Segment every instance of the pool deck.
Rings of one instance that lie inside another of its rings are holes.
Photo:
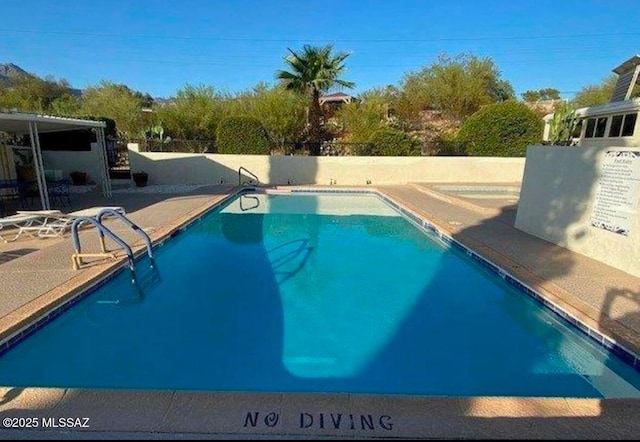
[[[534,438],[587,439],[635,439],[640,433],[640,400],[609,400],[558,398],[459,398],[330,394],[265,394],[170,391],[116,391],[110,390],[2,387],[0,391],[0,418],[30,418],[33,428],[0,429],[0,438],[144,438],[219,439],[390,438],[515,439]],[[424,217],[460,242],[505,269],[590,326],[636,350],[640,349],[640,279],[514,229],[515,207],[508,201],[463,198],[436,190],[431,185],[422,183],[397,186],[380,186],[377,190]],[[116,261],[94,263],[79,271],[70,270],[72,247],[68,236],[63,239],[23,239],[0,246],[0,338],[10,335],[32,320],[77,294],[93,280],[123,264],[122,254]],[[116,194],[108,201],[93,195],[81,196],[74,210],[93,205],[123,205],[130,216],[158,242],[235,190],[230,187],[209,186],[181,195]],[[143,253],[143,244],[114,222],[112,228],[135,246],[136,253]],[[97,251],[98,243],[90,231],[81,233],[88,250]],[[22,427],[29,422],[14,419],[15,424]]]

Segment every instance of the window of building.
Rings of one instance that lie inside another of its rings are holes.
[[[585,138],[593,138],[595,129],[596,121],[594,118],[590,118],[587,120],[587,124],[585,134]]]
[[[607,117],[601,117],[597,119],[596,126],[595,135],[593,135],[597,138],[601,138],[604,137],[605,133],[606,125],[607,121]]]
[[[637,117],[637,113],[632,113],[634,114],[629,114],[625,115],[624,122],[622,126],[622,132],[621,136],[625,137],[626,136],[633,136],[635,128]]]
[[[609,137],[619,137],[621,132],[623,120],[624,115],[616,115],[612,117],[612,121],[611,126],[609,132]]]

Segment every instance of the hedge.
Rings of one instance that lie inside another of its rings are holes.
[[[417,156],[421,155],[421,145],[420,141],[401,131],[390,128],[386,128],[375,131],[371,136],[368,143],[359,150],[359,155],[374,156]]]
[[[217,149],[218,153],[227,154],[247,154],[266,155],[270,154],[271,147],[271,143],[267,133],[261,122],[255,118],[243,116],[236,116],[227,118],[221,121],[217,129]]]

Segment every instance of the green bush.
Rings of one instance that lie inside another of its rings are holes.
[[[434,154],[438,156],[465,156],[466,154],[464,147],[458,139],[457,137],[446,134],[443,134],[436,137],[433,141]]]
[[[359,155],[376,156],[417,156],[421,155],[421,142],[400,130],[388,128],[378,130],[371,135],[367,144],[360,148]]]
[[[513,101],[502,102],[485,106],[471,116],[462,126],[456,138],[469,156],[500,156],[511,157],[524,156],[528,145],[541,143],[543,122],[537,115],[524,104]]]
[[[270,154],[271,143],[267,133],[261,122],[255,118],[243,116],[236,116],[227,118],[221,121],[217,129],[217,139],[218,153],[227,154],[247,154],[266,155]]]

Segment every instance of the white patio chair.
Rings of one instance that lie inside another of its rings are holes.
[[[34,232],[39,238],[58,237],[63,237],[67,229],[71,227],[72,223],[79,217],[96,217],[101,212],[106,209],[111,209],[124,215],[126,213],[124,207],[112,206],[97,206],[68,213],[64,213],[59,211],[19,211],[18,214],[38,214],[42,217],[45,212],[58,212],[46,214],[47,218],[45,222],[39,224],[22,227],[25,232]]]
[[[31,232],[38,228],[41,228],[48,220],[47,216],[54,215],[53,213],[48,213],[47,215],[37,214],[18,213],[18,214],[0,218],[0,231],[6,228],[16,228],[17,230],[15,234],[10,238],[6,238],[0,235],[0,240],[7,242],[11,242],[16,240],[24,233],[31,235]]]

